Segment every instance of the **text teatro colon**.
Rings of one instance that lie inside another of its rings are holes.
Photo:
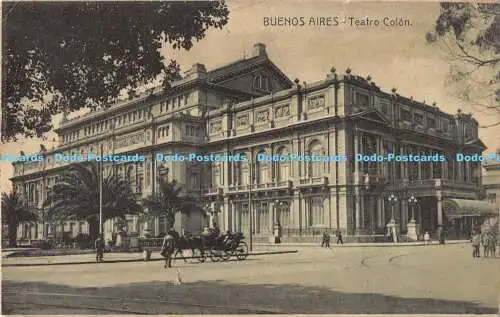
[[[212,212],[200,217],[179,216],[176,223],[177,231],[197,233],[214,217],[222,230],[241,231],[248,236],[249,220],[253,220],[254,241],[268,241],[276,222],[282,226],[282,241],[318,241],[324,232],[333,233],[340,229],[346,239],[373,240],[384,236],[386,225],[393,219],[403,236],[407,234],[410,222],[416,225],[411,234],[419,236],[424,231],[434,233],[439,226],[447,226],[450,221],[446,214],[447,200],[459,201],[480,199],[481,189],[480,162],[455,162],[455,152],[479,154],[486,148],[478,138],[478,122],[469,115],[461,113],[454,115],[440,111],[438,107],[401,96],[395,90],[384,92],[370,79],[352,75],[350,68],[344,71],[326,70],[325,77],[311,83],[290,80],[267,56],[265,44],[255,44],[251,56],[207,72],[204,65],[196,64],[166,92],[160,88],[117,103],[108,109],[95,111],[72,120],[64,119],[57,130],[60,140],[58,147],[45,152],[46,159],[41,162],[14,163],[13,184],[31,204],[41,209],[45,191],[57,182],[58,173],[71,163],[52,159],[56,152],[67,155],[99,151],[102,143],[105,154],[144,155],[145,161],[105,163],[105,169],[116,168],[119,175],[129,178],[138,198],[151,195],[161,178],[178,181],[188,193],[200,196],[200,207],[209,205]],[[68,221],[63,224],[20,225],[20,238],[40,239],[44,235],[70,231],[73,236],[89,229],[86,223]],[[445,155],[449,160],[428,162],[360,162],[353,159],[357,153]],[[156,160],[158,152],[168,156],[177,153],[190,153],[246,156],[248,160],[222,160],[217,162]],[[256,159],[259,154],[272,155],[293,155],[346,156],[346,160],[307,161],[303,160],[269,160],[260,162]],[[148,228],[154,227],[154,236],[167,230],[165,219],[154,219]],[[131,216],[127,230],[143,235],[144,226]],[[105,225],[105,239],[109,239],[115,227],[110,220]],[[415,209],[407,202],[411,194],[419,200]],[[398,198],[395,202],[387,199],[391,194]]]

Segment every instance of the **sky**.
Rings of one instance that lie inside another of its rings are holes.
[[[366,2],[318,0],[231,0],[228,4],[230,12],[229,23],[221,30],[217,29],[209,30],[205,39],[199,42],[189,51],[175,51],[166,47],[162,50],[167,60],[173,57],[186,71],[195,63],[202,63],[209,70],[249,55],[254,43],[265,43],[270,59],[290,78],[308,82],[323,80],[333,66],[342,74],[349,66],[354,74],[365,77],[370,75],[375,83],[385,91],[397,88],[399,94],[430,104],[436,102],[439,108],[445,112],[454,113],[460,108],[467,113],[472,112],[481,125],[488,125],[500,120],[499,116],[478,112],[473,108],[454,97],[456,92],[447,82],[450,66],[441,48],[426,43],[425,34],[432,29],[439,14],[439,4],[435,2]],[[264,17],[304,17],[307,23],[309,17],[338,17],[347,19],[352,16],[361,19],[405,18],[411,21],[411,27],[350,27],[349,23],[334,27],[292,27],[264,26]],[[58,144],[35,139],[2,145],[2,153],[37,152],[42,142],[49,149]],[[480,137],[491,152],[500,147],[500,126],[479,130]],[[9,163],[0,162],[0,174],[2,191],[9,190],[13,170]],[[50,140],[57,135],[50,133],[46,136]],[[55,125],[61,119],[57,115]]]

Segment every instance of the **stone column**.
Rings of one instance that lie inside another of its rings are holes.
[[[383,199],[379,197],[376,202],[377,204],[377,227],[379,228],[383,228],[384,226],[384,222],[383,203]]]
[[[437,225],[438,227],[442,227],[443,225],[443,218],[442,199],[442,195],[439,191],[439,193],[437,193]]]
[[[361,206],[360,191],[358,187],[357,186],[355,190],[355,194],[354,198],[356,203],[355,205],[355,209],[356,221],[355,219],[356,232],[358,232],[361,227]]]
[[[155,216],[154,219],[154,233],[155,237],[159,235],[160,231],[160,225],[159,216]]]

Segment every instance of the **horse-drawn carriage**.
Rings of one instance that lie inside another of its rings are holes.
[[[244,235],[240,232],[232,234],[228,232],[220,236],[219,236],[212,233],[198,237],[179,237],[176,242],[176,251],[174,257],[175,258],[179,253],[183,255],[183,250],[191,250],[193,258],[200,262],[205,262],[208,257],[214,262],[217,262],[222,260],[226,261],[235,256],[239,260],[245,260],[248,255],[248,246],[244,239]]]

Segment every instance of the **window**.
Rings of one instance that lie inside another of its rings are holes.
[[[488,201],[491,203],[496,203],[496,193],[489,193],[488,196]]]
[[[313,197],[312,199],[311,197],[309,204],[308,225],[311,226],[323,225],[324,223],[324,208],[323,203],[324,199],[320,197]]]
[[[427,127],[430,129],[436,129],[436,120],[433,118],[428,117],[427,120]]]
[[[270,89],[269,78],[266,76],[260,75],[258,75],[254,77],[253,82],[253,88],[256,90],[260,90],[268,92]]]
[[[182,103],[182,98],[180,95],[177,99],[178,103],[177,106],[180,107],[181,107]]]
[[[256,214],[256,225],[257,223],[256,233],[265,233],[270,231],[269,216],[269,207],[267,202],[263,202],[259,204],[259,207]]]
[[[442,129],[444,132],[448,132],[449,130],[449,120],[447,119],[443,119],[442,124]]]
[[[382,103],[381,109],[383,114],[388,114],[389,112],[389,105],[386,103]]]
[[[418,113],[415,113],[414,116],[415,123],[421,126],[423,126],[423,122],[424,120],[423,115]]]
[[[163,113],[164,111],[164,102],[161,102],[160,105],[160,113]]]
[[[185,94],[184,97],[184,105],[187,105],[188,104],[189,94]]]
[[[173,108],[175,108],[177,103],[177,97],[174,97],[173,100]]]
[[[245,233],[248,233],[249,231],[249,205],[247,204],[241,204],[239,210],[240,212],[238,222],[240,232],[241,231]]]
[[[412,121],[412,118],[411,111],[405,109],[401,109],[400,112],[401,118],[399,118],[403,121],[410,122]]]
[[[359,106],[368,107],[370,103],[370,100],[369,95],[363,94],[361,93],[357,93],[357,102]]]

